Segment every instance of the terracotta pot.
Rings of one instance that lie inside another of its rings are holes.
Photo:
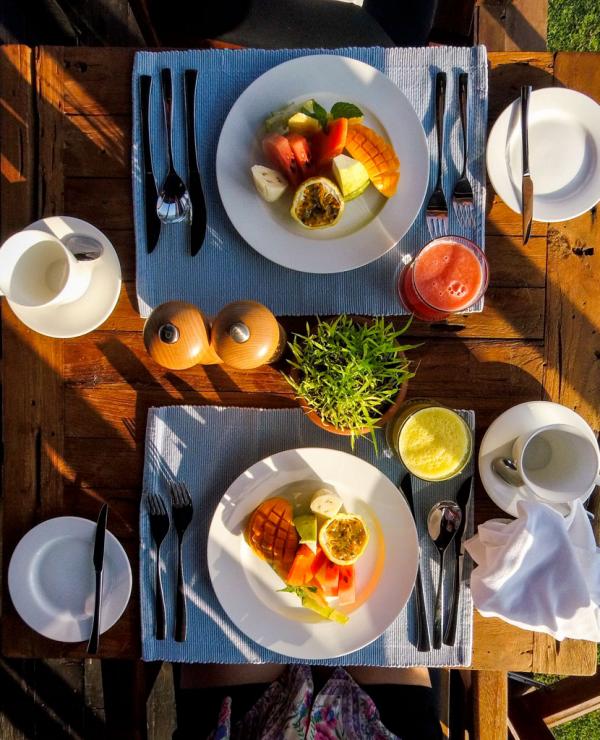
[[[343,436],[351,436],[352,431],[347,429],[341,429],[330,424],[322,420],[318,413],[309,407],[301,396],[299,401],[308,418],[317,426],[331,433]],[[376,425],[377,429],[383,427],[395,414],[406,398],[408,386],[408,380],[402,384],[398,394],[391,405],[385,411]],[[353,431],[357,436],[370,433],[370,429],[365,427],[359,430]]]
[[[326,422],[308,405],[302,397],[299,397],[299,403],[309,419],[317,426],[331,433],[343,436],[351,436],[353,432],[347,429],[341,429]],[[385,410],[376,426],[378,428],[383,427],[395,414],[406,398],[408,387],[408,381],[404,381],[397,395],[391,404]],[[368,323],[369,319],[363,316],[357,316],[351,315],[350,317],[355,323],[362,324]],[[370,432],[369,428],[364,427],[363,429],[353,431],[355,435],[364,435]],[[297,369],[293,368],[290,374],[297,382],[301,374]]]

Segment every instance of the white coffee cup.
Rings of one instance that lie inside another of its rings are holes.
[[[552,424],[534,430],[517,438],[512,447],[513,460],[526,486],[539,498],[555,503],[565,503],[573,501],[591,492],[594,486],[600,483],[600,451],[596,442],[578,428],[567,424]]]
[[[92,272],[90,262],[78,261],[67,247],[53,235],[43,231],[33,230],[25,230],[12,235],[0,248],[0,292],[12,302],[22,306],[39,308],[69,303],[78,299],[88,290]]]

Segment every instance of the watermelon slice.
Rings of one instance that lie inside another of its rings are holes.
[[[347,566],[340,566],[338,589],[338,597],[340,605],[346,605],[354,603],[356,599],[355,588],[355,574],[354,565],[349,565]]]

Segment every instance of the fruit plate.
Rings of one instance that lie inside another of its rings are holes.
[[[271,69],[256,80],[241,94],[231,109],[224,124],[217,147],[216,172],[220,195],[227,214],[238,232],[261,255],[285,267],[309,273],[337,273],[360,267],[381,257],[397,243],[409,229],[421,209],[429,179],[429,157],[423,126],[408,99],[390,79],[370,65],[346,57],[331,55],[316,55],[296,58]],[[383,198],[372,186],[359,197],[347,203],[343,216],[334,227],[308,231],[288,214],[292,196],[287,193],[276,203],[266,203],[256,192],[250,171],[252,164],[267,164],[261,149],[261,133],[264,121],[270,114],[292,102],[301,102],[313,98],[328,109],[337,101],[354,103],[363,111],[365,123],[391,142],[400,161],[400,179],[396,194],[390,199]]]
[[[410,597],[415,582],[418,560],[418,540],[413,518],[403,496],[389,479],[372,465],[350,454],[323,448],[302,448],[280,452],[258,462],[239,476],[224,494],[213,517],[208,537],[207,560],[212,585],[222,607],[236,626],[259,645],[286,656],[307,660],[334,658],[357,650],[378,638],[397,617]],[[327,621],[302,608],[296,595],[277,591],[285,586],[267,563],[259,559],[244,540],[244,529],[249,515],[259,503],[272,496],[308,495],[322,487],[331,488],[342,497],[346,511],[362,515],[370,531],[369,545],[355,567],[357,601],[350,607],[339,607],[351,617],[345,625]]]

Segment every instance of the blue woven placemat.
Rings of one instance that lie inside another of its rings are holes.
[[[194,516],[184,540],[184,570],[187,584],[188,634],[186,642],[178,644],[173,638],[176,584],[176,535],[172,528],[161,548],[161,564],[167,612],[167,640],[155,640],[154,586],[155,550],[150,535],[148,514],[143,504],[140,510],[140,586],[143,660],[151,661],[226,663],[301,662],[264,648],[248,638],[231,622],[221,607],[211,586],[206,560],[207,539],[211,520],[218,503],[228,487],[242,472],[261,459],[283,450],[302,447],[323,447],[350,452],[349,440],[323,431],[308,420],[300,409],[269,410],[210,406],[172,406],[149,409],[143,489],[159,493],[170,507],[166,476],[186,482],[193,498]],[[335,659],[309,662],[341,665],[409,666],[414,665],[445,666],[470,665],[472,649],[472,602],[469,581],[472,561],[465,555],[455,646],[423,653],[416,650],[416,627],[413,597],[392,625],[373,643],[357,651]],[[454,499],[462,480],[473,470],[467,470],[459,478],[443,483],[431,484],[415,481],[414,498],[421,551],[422,576],[431,633],[435,587],[438,573],[438,554],[426,531],[426,516],[433,504],[444,499]],[[399,462],[387,452],[381,435],[382,454],[377,458],[370,443],[359,439],[354,453],[374,465],[398,485],[405,472]],[[473,509],[471,505],[465,535],[471,537],[473,530]],[[452,570],[450,566],[446,573],[446,593],[451,586]],[[474,412],[461,412],[474,429]]]
[[[298,273],[270,262],[253,250],[233,228],[220,201],[215,174],[216,149],[223,123],[234,102],[248,85],[267,70],[294,57],[319,53],[338,54],[364,61],[386,74],[408,98],[424,125],[433,162],[436,156],[433,95],[435,74],[439,69],[448,72],[446,104],[444,189],[449,198],[463,161],[458,106],[457,83],[459,71],[469,73],[469,173],[474,189],[477,225],[474,232],[462,230],[451,212],[449,232],[466,236],[484,246],[485,202],[485,142],[487,119],[487,59],[485,47],[469,48],[361,48],[278,50],[207,50],[136,53],[133,74],[133,191],[136,250],[136,282],[139,310],[144,318],[159,303],[175,299],[191,301],[213,316],[226,302],[242,298],[260,300],[278,315],[334,314],[344,312],[372,315],[389,315],[403,312],[394,291],[394,276],[403,257],[415,254],[429,239],[423,211],[400,243],[380,259],[364,267],[344,273],[325,275]],[[174,72],[174,166],[185,179],[187,174],[183,98],[183,71],[188,68],[199,69],[196,114],[200,164],[207,206],[207,236],[199,255],[190,258],[185,224],[175,224],[163,229],[158,246],[150,256],[146,252],[141,161],[141,133],[138,78],[141,73],[153,75],[150,124],[153,171],[159,183],[166,174],[166,145],[160,97],[159,70],[168,65]],[[430,190],[435,178],[435,167],[430,170]],[[482,301],[474,309],[482,310]]]

